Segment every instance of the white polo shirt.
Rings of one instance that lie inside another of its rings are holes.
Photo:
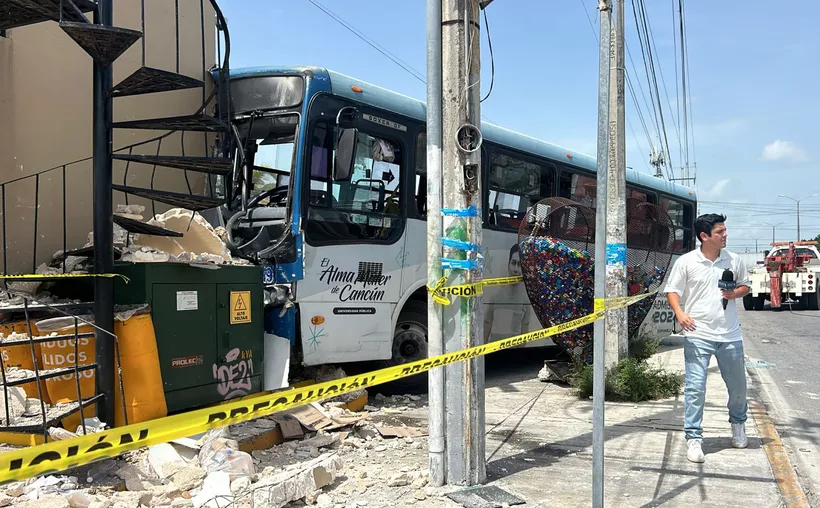
[[[685,332],[686,336],[719,342],[729,342],[743,340],[737,313],[736,300],[730,300],[724,310],[722,304],[722,293],[718,286],[725,269],[732,270],[737,286],[750,286],[749,276],[745,262],[738,255],[722,249],[718,259],[713,262],[706,258],[699,248],[680,257],[675,263],[666,281],[665,292],[678,294],[684,311],[695,321],[695,332]]]

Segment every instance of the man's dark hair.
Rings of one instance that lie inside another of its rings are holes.
[[[718,214],[705,214],[698,217],[695,221],[695,233],[698,239],[702,242],[701,233],[705,233],[709,236],[711,236],[713,230],[716,225],[721,223],[725,223],[727,219],[726,215]]]

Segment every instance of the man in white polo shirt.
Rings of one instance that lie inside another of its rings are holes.
[[[746,265],[740,257],[725,250],[727,239],[726,216],[706,213],[695,220],[695,233],[701,244],[700,248],[681,256],[674,265],[667,280],[665,290],[669,303],[684,332],[685,378],[685,435],[687,442],[687,458],[693,462],[705,462],[702,446],[702,423],[708,366],[714,354],[729,395],[727,404],[732,431],[732,446],[743,449],[748,445],[745,430],[747,411],[745,365],[742,337],[735,300],[744,297],[751,289]],[[718,284],[728,269],[736,285],[735,289],[721,291]]]

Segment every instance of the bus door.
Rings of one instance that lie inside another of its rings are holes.
[[[355,131],[351,128],[344,133],[336,121],[339,109],[346,105],[338,99],[325,96],[315,100],[310,128],[312,144],[308,148],[306,167],[310,167],[310,180],[305,179],[306,213],[303,226],[306,242],[304,255],[305,279],[299,282],[297,291],[304,362],[308,365],[389,359],[392,353],[392,315],[401,296],[401,272],[405,241],[404,234],[406,223],[402,209],[402,172],[407,164],[407,128],[386,113],[369,111],[359,105],[356,109]],[[350,174],[341,176],[334,170],[336,146],[347,136],[347,149],[353,149]]]

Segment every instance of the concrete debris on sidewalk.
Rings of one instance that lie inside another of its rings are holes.
[[[311,505],[323,507],[348,506],[454,506],[427,486],[426,457],[426,426],[405,423],[383,410],[423,401],[419,396],[401,396],[380,399],[378,411],[358,414],[329,403],[314,403],[283,413],[128,453],[120,457],[79,467],[59,475],[50,475],[0,488],[0,506],[25,506],[27,502],[36,501],[36,508],[145,508],[164,507],[223,508],[228,505],[239,508],[255,506],[288,507]],[[259,432],[288,427],[280,444],[261,449],[241,450],[246,433]]]

